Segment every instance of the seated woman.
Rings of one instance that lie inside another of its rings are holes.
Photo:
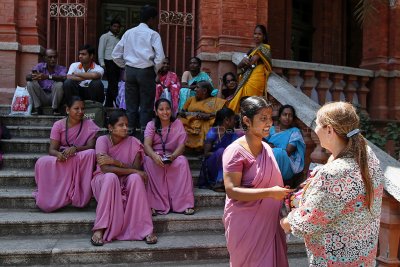
[[[93,174],[93,179],[91,183],[93,193],[98,203],[96,211],[96,217],[93,229],[94,233],[91,239],[91,243],[96,246],[102,246],[105,242],[109,242],[113,240],[145,240],[147,244],[153,244],[157,242],[157,238],[153,233],[153,226],[151,214],[151,210],[148,203],[145,185],[148,179],[146,173],[141,170],[141,166],[143,157],[143,145],[135,138],[128,135],[128,118],[123,110],[116,110],[111,113],[108,126],[109,134],[99,137],[96,143],[97,169]]]
[[[271,127],[269,136],[265,139],[267,143],[269,143],[273,150],[274,155],[278,164],[285,184],[291,184],[297,181],[290,181],[295,175],[303,171],[304,166],[305,148],[305,144],[301,132],[298,128],[293,126],[293,122],[296,115],[294,107],[290,105],[283,105],[279,110],[279,123],[278,127]]]
[[[155,102],[156,118],[147,124],[144,136],[144,149],[147,155],[144,160],[144,167],[149,177],[149,182],[147,186],[147,193],[149,202],[153,215],[160,214],[166,214],[171,211],[190,215],[194,213],[194,206],[193,183],[188,161],[183,154],[185,147],[185,141],[187,135],[181,121],[175,119],[172,115],[171,106],[170,102],[166,99],[161,98]]]
[[[91,120],[84,119],[84,102],[79,96],[73,96],[67,104],[66,112],[68,117],[55,122],[51,130],[50,139],[49,156],[40,157],[35,165],[35,177],[37,189],[33,194],[36,200],[36,205],[45,212],[50,212],[71,204],[76,207],[82,207],[86,206],[92,197],[92,193],[90,185],[92,177],[91,173],[95,165],[95,153],[94,148],[96,139],[95,138],[99,127]]]
[[[168,57],[165,57],[162,63],[162,66],[159,71],[156,78],[156,94],[155,101],[157,101],[163,93],[164,89],[168,89],[171,95],[173,116],[177,115],[178,108],[179,94],[181,87],[177,74],[171,71],[170,70],[170,61]]]
[[[222,78],[222,87],[218,92],[218,97],[225,99],[228,101],[232,99],[237,88],[238,84],[236,78],[236,77],[232,72],[228,72],[224,74]]]
[[[203,82],[205,81],[197,83],[195,91],[196,91],[196,97],[190,97],[179,114],[182,122],[188,135],[188,138],[186,142],[186,146],[193,149],[202,149],[206,133],[214,122],[215,113],[225,105],[226,101],[217,97],[211,97],[212,85],[208,82]]]
[[[181,110],[186,102],[190,97],[195,96],[195,92],[196,84],[201,81],[207,81],[211,84],[212,90],[211,96],[215,96],[218,92],[218,89],[213,89],[213,85],[212,80],[209,75],[201,70],[201,65],[202,61],[197,57],[191,57],[189,64],[189,71],[185,71],[182,76],[182,80],[181,87],[182,87],[179,94],[179,111]]]
[[[202,169],[199,181],[199,188],[205,188],[210,187],[214,190],[219,191],[224,191],[222,161],[222,156],[225,148],[238,138],[238,135],[234,132],[235,118],[235,113],[230,109],[225,107],[216,112],[216,118],[213,126],[207,133],[204,145],[204,159],[202,163]]]
[[[272,70],[271,55],[270,46],[267,44],[268,42],[267,32],[265,26],[261,25],[257,25],[254,30],[254,35],[255,47],[247,53],[247,54],[239,64],[238,67],[242,71],[237,88],[235,92],[232,100],[228,103],[228,107],[232,109],[235,113],[239,113],[240,105],[240,99],[245,96],[262,96],[264,93],[269,75]]]

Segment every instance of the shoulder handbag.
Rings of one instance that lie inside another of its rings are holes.
[[[85,112],[84,116],[88,119],[92,119],[100,128],[105,127],[105,122],[106,112],[104,107],[102,103],[90,100],[86,100],[84,101],[85,105]]]

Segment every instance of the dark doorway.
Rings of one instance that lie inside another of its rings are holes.
[[[292,0],[292,33],[291,40],[292,60],[299,61],[312,62],[312,46],[314,29],[313,24],[313,0]]]

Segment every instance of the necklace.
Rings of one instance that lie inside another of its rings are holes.
[[[114,145],[114,143],[112,139],[111,134],[109,134],[109,139],[112,145],[113,147]]]

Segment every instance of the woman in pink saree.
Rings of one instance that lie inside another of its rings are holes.
[[[149,182],[147,188],[149,202],[154,216],[158,213],[161,214],[166,214],[170,211],[192,215],[194,212],[194,206],[193,183],[188,161],[183,154],[185,147],[185,143],[187,136],[182,122],[172,117],[171,104],[167,99],[161,98],[155,102],[156,118],[148,123],[144,135],[144,148],[147,155],[144,161],[144,167],[149,176]]]
[[[243,128],[247,131],[245,135],[235,141],[225,149],[223,157],[224,182],[227,195],[223,219],[228,250],[230,255],[230,266],[235,267],[247,266],[252,267],[287,267],[288,263],[286,254],[287,248],[285,234],[279,223],[282,200],[292,190],[284,188],[282,178],[271,148],[261,139],[269,134],[269,130],[272,125],[272,106],[263,97],[250,97],[242,102],[240,111]]]
[[[145,185],[148,179],[146,173],[141,170],[143,155],[143,146],[137,139],[128,135],[128,118],[123,110],[116,110],[110,114],[108,128],[110,133],[98,138],[96,145],[97,168],[93,175],[94,176],[91,184],[94,195],[98,203],[96,211],[96,215],[91,242],[94,246],[102,246],[105,242],[109,242],[113,240],[141,240],[145,239],[146,243],[153,244],[157,243],[157,238],[153,233],[153,226],[150,208],[148,204]]]
[[[36,205],[45,212],[50,212],[71,204],[76,207],[80,208],[86,206],[92,197],[92,193],[90,184],[92,177],[91,173],[95,165],[95,153],[94,149],[96,133],[100,129],[93,121],[84,119],[84,103],[80,97],[74,96],[67,105],[67,118],[56,121],[51,129],[49,155],[39,158],[35,165],[35,177],[37,189],[33,194],[36,200]]]
[[[172,106],[173,116],[176,116],[178,110],[179,94],[181,86],[179,79],[176,73],[170,71],[170,61],[167,56],[163,61],[160,69],[156,78],[156,94],[155,101],[157,101],[163,93],[164,89],[168,89],[170,93],[171,97],[170,101],[172,102]]]

